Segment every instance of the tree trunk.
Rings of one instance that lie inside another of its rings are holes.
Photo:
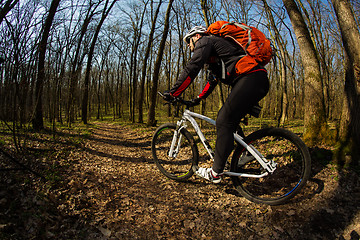
[[[320,142],[327,137],[326,121],[324,101],[321,78],[320,64],[317,58],[316,50],[311,38],[309,31],[301,14],[294,0],[283,0],[283,2],[290,18],[299,45],[302,63],[304,68],[305,94],[305,104],[306,110],[304,114],[304,121],[305,125],[304,140],[310,145]]]
[[[209,15],[209,9],[207,5],[207,0],[201,0],[201,6],[203,14],[203,16],[205,21],[206,27],[209,27],[211,23],[210,22],[208,15]],[[206,100],[202,100],[200,104],[200,110],[201,114],[205,114],[206,108]],[[202,76],[204,76],[204,82],[206,83],[208,80],[208,73],[206,73]],[[221,109],[222,105],[220,100],[219,103],[219,109]],[[202,87],[204,86],[199,86]],[[219,84],[221,84],[220,82]],[[218,89],[220,89],[219,87]]]
[[[45,59],[47,43],[51,27],[57,8],[59,4],[60,0],[53,0],[49,9],[49,13],[43,26],[42,37],[38,49],[39,56],[38,63],[38,74],[36,83],[35,94],[36,98],[35,115],[32,121],[33,128],[36,130],[40,130],[44,128],[43,116],[42,101],[43,87],[45,76]]]
[[[173,4],[174,0],[170,0],[168,6],[165,18],[165,22],[163,34],[160,44],[158,53],[156,61],[154,67],[153,79],[153,83],[151,91],[150,107],[149,110],[147,125],[152,126],[156,126],[155,113],[156,99],[157,95],[158,85],[159,74],[164,50],[167,37],[169,29],[169,23],[172,4]]]
[[[4,5],[0,7],[0,25],[2,21],[10,10],[17,4],[19,0],[7,0],[5,4]]]
[[[138,122],[143,124],[143,109],[145,90],[145,83],[147,68],[147,63],[150,53],[151,47],[153,42],[153,38],[155,30],[156,22],[160,9],[162,2],[162,0],[160,0],[157,8],[153,17],[151,29],[149,35],[148,44],[146,48],[145,55],[143,61],[142,72],[140,86],[140,92],[139,107],[138,105],[139,111]],[[152,1],[151,5],[152,7],[153,3]]]
[[[135,113],[136,97],[137,91],[138,73],[138,69],[137,63],[138,57],[138,53],[141,36],[142,26],[143,28],[144,15],[146,11],[146,8],[148,1],[147,1],[144,6],[143,11],[140,18],[140,24],[137,16],[133,22],[132,20],[132,25],[134,33],[133,38],[131,50],[130,63],[130,72],[129,93],[130,91],[129,98],[129,117],[130,121],[134,123],[135,121]]]
[[[288,115],[288,98],[287,79],[287,73],[286,58],[284,52],[283,53],[281,48],[280,50],[280,53],[283,59],[281,64],[280,62],[280,66],[281,72],[280,80],[281,88],[280,86],[281,94],[281,103],[280,108],[281,108],[279,117],[278,121],[278,125],[284,126],[282,125],[284,125]]]
[[[289,106],[287,86],[287,64],[286,66],[287,58],[288,54],[284,45],[284,42],[279,31],[277,27],[273,16],[270,8],[266,1],[267,0],[262,0],[263,2],[267,17],[269,21],[271,27],[275,33],[274,35],[275,41],[277,45],[279,48],[280,54],[280,58],[281,62],[279,63],[280,65],[281,72],[280,81],[281,85],[280,89],[282,89],[280,95],[281,93],[280,102],[280,112],[278,120],[278,125],[284,125],[284,124],[288,117],[288,108]]]
[[[337,17],[342,37],[342,41],[346,52],[345,73],[345,89],[347,104],[349,111],[349,121],[346,140],[351,140],[353,160],[357,160],[356,164],[359,164],[359,160],[360,152],[359,148],[360,140],[360,42],[359,44],[360,35],[352,9],[349,0],[331,0]]]
[[[93,4],[90,1],[90,5],[83,23],[80,31],[80,35],[78,39],[74,59],[72,63],[72,69],[70,75],[70,82],[68,99],[66,112],[67,111],[68,116],[67,120],[69,128],[70,127],[72,122],[73,122],[74,108],[74,103],[73,105],[76,87],[78,83],[81,72],[81,67],[83,59],[84,58],[80,58],[80,51],[82,42],[89,25],[94,15],[97,8],[100,4],[101,2],[96,3],[95,7],[92,9]]]
[[[97,27],[94,35],[92,41],[89,51],[87,65],[84,82],[84,93],[82,103],[82,120],[84,124],[87,124],[88,114],[88,109],[89,89],[90,76],[92,60],[96,42],[101,28],[103,23],[117,0],[114,0],[111,4],[107,10],[107,8],[109,1],[110,0],[107,0],[105,4],[104,10],[102,16],[102,17]]]
[[[201,4],[201,6],[205,22],[206,26],[208,27],[210,24],[208,15],[209,13],[209,8],[207,6],[207,0],[200,0]]]

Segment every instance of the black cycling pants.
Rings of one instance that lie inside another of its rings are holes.
[[[216,121],[216,127],[217,135],[213,168],[216,173],[222,173],[224,169],[226,162],[234,147],[234,138],[233,134],[239,125],[241,120],[249,111],[249,110],[265,96],[269,90],[269,82],[266,71],[256,71],[240,78],[233,87],[225,103],[218,113]]]

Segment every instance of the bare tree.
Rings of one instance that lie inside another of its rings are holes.
[[[325,109],[323,98],[322,81],[319,61],[318,61],[315,47],[312,40],[308,29],[303,17],[294,0],[283,0],[283,2],[290,18],[299,45],[302,63],[304,69],[305,87],[304,85],[306,110],[304,116],[305,131],[304,135],[304,139],[309,145],[313,145],[327,136]]]
[[[45,57],[48,39],[53,20],[58,6],[61,0],[53,0],[50,7],[49,12],[43,27],[41,40],[39,44],[38,51],[39,58],[38,61],[38,74],[36,84],[35,94],[36,98],[36,104],[35,115],[32,122],[34,130],[40,130],[44,128],[43,116],[42,101],[43,87],[45,76]]]
[[[67,105],[67,109],[66,109],[68,116],[67,120],[69,127],[73,121],[74,111],[74,101],[76,86],[80,77],[81,69],[84,56],[81,56],[81,47],[83,43],[83,40],[86,35],[89,25],[96,13],[97,8],[101,3],[101,1],[95,2],[90,1],[88,7],[86,11],[85,17],[81,26],[79,36],[78,36],[75,50],[75,54],[71,64],[72,66],[70,74],[70,78],[69,91]]]
[[[98,36],[101,28],[106,18],[117,1],[118,0],[113,0],[109,7],[108,5],[110,0],[106,0],[103,12],[99,24],[98,24],[93,37],[91,45],[89,50],[88,57],[87,65],[85,74],[84,85],[84,93],[82,101],[82,119],[83,123],[87,124],[88,116],[88,112],[89,92],[89,86],[90,78],[91,66],[95,47]]]
[[[144,57],[143,62],[141,77],[140,84],[140,88],[139,107],[138,105],[139,111],[138,122],[143,124],[143,109],[145,90],[145,83],[147,68],[147,64],[153,42],[154,35],[156,24],[156,22],[160,8],[162,4],[162,0],[160,0],[157,7],[152,19],[151,29],[149,34],[148,43],[146,48]],[[151,1],[151,8],[153,5],[153,1]]]
[[[0,24],[1,24],[3,20],[6,16],[9,11],[20,1],[18,0],[7,0],[4,5],[3,4],[0,8]],[[0,5],[2,2],[1,0]]]
[[[144,3],[144,5],[140,16],[135,15],[135,19],[131,17],[131,22],[134,33],[133,37],[132,46],[130,66],[131,71],[130,72],[130,77],[132,82],[130,98],[129,111],[130,109],[130,118],[132,122],[135,122],[135,113],[136,97],[137,93],[138,77],[138,55],[140,43],[142,35],[142,31],[148,0]]]
[[[167,37],[169,30],[170,15],[172,6],[174,0],[169,0],[168,8],[167,9],[165,18],[165,22],[162,39],[161,40],[158,52],[156,61],[154,67],[153,78],[153,82],[150,95],[151,99],[150,100],[150,107],[148,117],[147,125],[151,126],[155,126],[156,125],[155,114],[155,110],[157,93],[160,68],[164,50]]]
[[[350,114],[350,118],[348,124],[346,140],[352,140],[352,152],[353,158],[358,160],[357,164],[359,164],[359,159],[360,153],[359,149],[360,139],[360,46],[359,42],[360,38],[360,34],[356,20],[353,14],[352,8],[349,0],[331,0],[338,20],[346,55],[345,70],[345,90],[348,110]]]
[[[285,47],[284,41],[277,26],[276,25],[275,20],[272,13],[270,8],[266,0],[262,0],[266,14],[272,30],[274,31],[274,37],[277,47],[278,45],[279,51],[280,66],[281,71],[280,80],[280,89],[281,87],[280,94],[281,94],[280,101],[280,112],[278,120],[278,125],[283,125],[287,117],[288,110],[289,104],[287,90],[287,66],[286,64],[287,60],[287,56],[288,54]]]
[[[208,1],[206,0],[200,0],[202,12],[203,12],[203,16],[205,21],[206,26],[208,27],[211,23],[209,20],[209,12]]]

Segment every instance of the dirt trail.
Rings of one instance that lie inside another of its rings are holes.
[[[185,183],[179,183],[165,178],[158,170],[152,161],[151,150],[151,133],[135,131],[123,126],[100,123],[94,129],[94,133],[83,146],[69,156],[71,160],[68,165],[66,178],[63,185],[54,190],[49,190],[48,195],[49,203],[58,210],[49,213],[52,220],[44,224],[46,238],[50,238],[54,235],[59,239],[75,238],[80,239],[359,239],[360,229],[360,189],[359,178],[353,174],[342,176],[333,168],[313,165],[313,178],[309,183],[307,188],[288,204],[274,207],[252,203],[235,193],[228,177],[219,185],[210,184],[195,176]]]

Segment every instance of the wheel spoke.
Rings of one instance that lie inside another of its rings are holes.
[[[172,179],[179,180],[185,180],[193,175],[192,167],[193,163],[197,163],[198,159],[198,155],[197,148],[189,132],[184,129],[180,132],[181,138],[181,142],[176,141],[176,144],[180,144],[180,148],[174,148],[179,150],[174,157],[169,157],[169,153],[174,134],[177,125],[170,124],[166,124],[166,125],[159,127],[157,131],[155,132],[152,143],[152,150],[154,159],[160,171],[166,176]]]

